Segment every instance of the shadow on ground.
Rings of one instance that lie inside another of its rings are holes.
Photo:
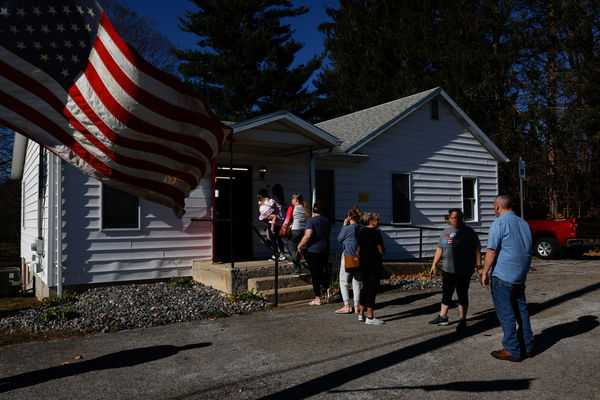
[[[29,372],[6,378],[0,379],[0,393],[20,388],[32,386],[49,381],[94,371],[127,367],[145,363],[172,356],[182,351],[210,346],[212,343],[199,343],[182,346],[174,346],[168,345],[154,346],[121,351],[88,360]]]

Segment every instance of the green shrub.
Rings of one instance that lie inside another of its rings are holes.
[[[74,308],[70,307],[66,307],[61,309],[50,309],[40,315],[39,320],[43,322],[47,322],[55,320],[64,321],[70,320],[79,317],[80,313]]]
[[[262,301],[263,299],[259,294],[254,292],[254,288],[250,290],[246,290],[238,293],[233,293],[228,296],[230,300],[235,301]]]
[[[75,302],[77,298],[75,294],[66,293],[64,294],[59,296],[49,297],[43,299],[42,302],[45,307],[54,307]]]
[[[190,287],[192,283],[192,278],[190,277],[174,277],[169,280],[169,284],[172,286],[183,287]]]

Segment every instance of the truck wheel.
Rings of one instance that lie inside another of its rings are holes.
[[[558,251],[558,245],[557,241],[553,238],[549,237],[541,237],[536,240],[534,246],[534,254],[542,259],[553,259],[557,257]]]

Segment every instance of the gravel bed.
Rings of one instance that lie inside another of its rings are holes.
[[[426,279],[428,278],[416,278],[404,277],[400,279],[385,279],[380,282],[383,286],[390,289],[407,291],[414,290],[419,290],[431,288],[442,288],[442,279],[440,278]]]
[[[127,329],[156,326],[178,322],[210,318],[230,316],[234,314],[245,314],[266,309],[269,304],[265,301],[232,301],[222,292],[197,282],[191,282],[189,287],[174,286],[166,282],[151,284],[131,284],[94,288],[79,294],[74,302],[50,308],[42,307],[20,311],[18,314],[0,320],[0,330],[24,330],[30,332],[61,331],[90,332],[111,332]],[[65,321],[55,320],[44,322],[39,319],[50,310],[63,311],[68,307],[75,309],[80,314],[76,318]]]

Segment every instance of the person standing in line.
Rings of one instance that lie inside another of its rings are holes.
[[[321,299],[322,287],[327,287],[329,282],[327,270],[329,251],[329,239],[331,228],[329,220],[320,213],[325,210],[324,203],[318,199],[313,206],[313,216],[307,221],[304,235],[297,247],[298,252],[302,252],[303,246],[308,245],[304,254],[310,271],[315,298],[308,304],[313,305],[321,305]]]
[[[452,298],[455,288],[458,298],[460,319],[456,328],[457,332],[466,328],[466,316],[468,308],[468,290],[475,267],[481,269],[481,246],[477,234],[469,227],[464,224],[464,215],[461,209],[453,208],[448,211],[451,226],[443,230],[440,237],[430,272],[430,277],[434,275],[439,260],[443,258],[442,275],[442,289],[443,293],[440,314],[428,323],[443,326],[448,325],[447,311],[452,302]]]
[[[270,258],[275,259],[275,255],[279,253],[279,261],[283,261],[286,259],[284,249],[285,249],[282,237],[279,234],[280,231],[285,218],[285,213],[284,209],[285,207],[283,189],[280,184],[274,184],[271,190],[272,195],[270,199],[274,202],[275,216],[276,216],[275,223],[271,225],[272,229],[271,234],[271,243],[274,253],[274,255]]]
[[[484,288],[488,289],[490,270],[494,270],[491,274],[491,291],[495,310],[503,330],[503,349],[491,352],[491,355],[497,359],[516,362],[533,355],[533,336],[525,294],[525,281],[531,263],[532,241],[531,232],[527,223],[512,211],[512,198],[507,195],[500,195],[495,200],[494,207],[497,218],[491,225],[488,237],[488,242],[481,282]],[[520,330],[515,329],[518,323]]]
[[[294,265],[294,271],[293,275],[300,276],[301,257],[298,246],[304,235],[307,219],[311,217],[311,212],[301,194],[295,192],[290,199],[292,204],[288,210],[284,224],[284,226],[289,226],[291,223],[291,236],[288,243],[289,243],[288,249],[290,253],[292,261]]]
[[[361,277],[363,283],[363,287],[361,293],[358,320],[363,321],[369,325],[383,325],[384,321],[374,318],[373,311],[375,303],[376,294],[382,269],[382,257],[385,252],[382,235],[379,230],[375,229],[379,226],[379,214],[370,212],[366,218],[368,222],[367,226],[360,231],[358,243],[359,247],[359,261]],[[367,315],[366,320],[364,315],[365,307],[367,311]]]
[[[349,306],[349,296],[348,285],[350,280],[352,281],[354,308],[354,312],[359,313],[360,285],[360,271],[346,271],[345,266],[345,255],[358,255],[358,238],[360,230],[358,222],[360,221],[361,215],[360,211],[356,206],[349,210],[346,218],[343,223],[343,227],[338,236],[338,241],[342,243],[343,249],[340,266],[339,281],[340,289],[344,306],[334,312],[347,314],[352,313],[352,307]]]

